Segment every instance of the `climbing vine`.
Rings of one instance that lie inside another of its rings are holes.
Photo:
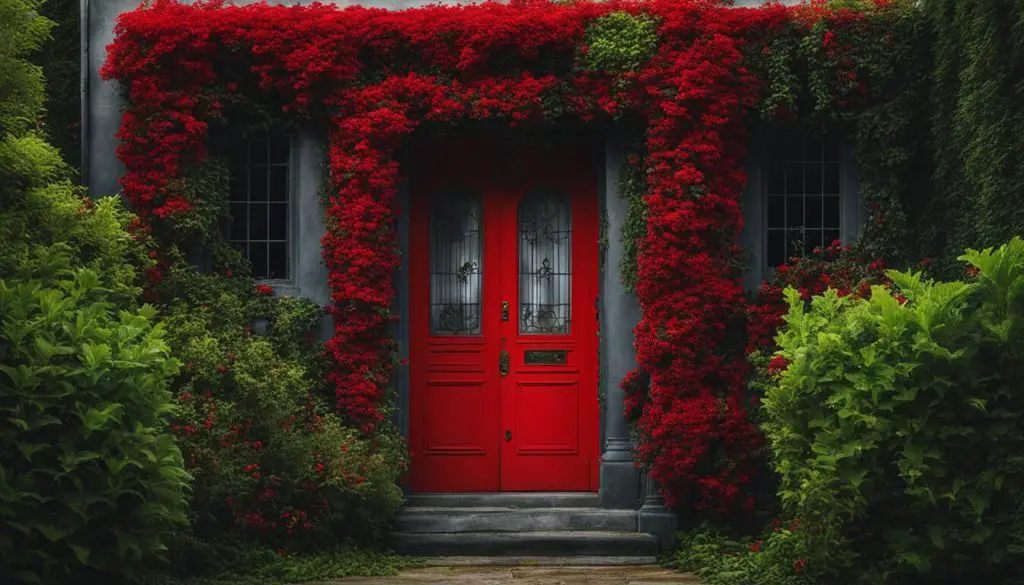
[[[640,369],[624,381],[640,442],[636,452],[671,504],[729,511],[754,505],[746,490],[760,466],[754,455],[763,441],[748,416],[744,398],[749,367],[743,355],[746,301],[740,281],[743,253],[737,242],[743,219],[738,200],[746,179],[743,167],[748,123],[759,112],[772,121],[840,115],[866,106],[878,59],[889,60],[911,40],[882,35],[886,25],[911,9],[890,1],[866,2],[856,10],[817,3],[798,8],[733,9],[709,0],[667,0],[552,3],[544,0],[393,11],[323,6],[227,6],[218,0],[187,5],[168,0],[155,0],[149,6],[121,16],[104,74],[121,82],[129,102],[119,134],[119,155],[127,168],[122,187],[144,221],[169,242],[179,242],[192,214],[216,213],[189,184],[208,157],[211,128],[223,126],[242,111],[320,120],[329,130],[329,188],[325,194],[324,260],[328,269],[335,331],[327,346],[338,411],[367,432],[383,419],[381,408],[393,367],[393,274],[400,263],[393,228],[398,184],[404,172],[395,155],[417,128],[491,119],[518,128],[539,127],[569,115],[599,125],[629,114],[644,119],[643,145],[627,161],[623,187],[630,200],[625,271],[643,312],[634,340]],[[871,38],[871,50],[862,53],[863,34]],[[877,188],[893,198],[889,181]]]

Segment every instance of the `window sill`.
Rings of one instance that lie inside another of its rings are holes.
[[[262,285],[269,286],[274,290],[274,296],[297,296],[298,288],[294,283],[286,281],[272,280],[260,280],[256,279],[254,283],[258,286]]]

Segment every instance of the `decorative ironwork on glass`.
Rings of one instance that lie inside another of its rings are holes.
[[[431,332],[435,335],[481,335],[482,247],[481,203],[478,198],[463,190],[452,190],[435,199],[431,208],[430,227],[431,297]]]
[[[518,214],[519,244],[519,278],[520,334],[568,334],[570,329],[571,283],[571,218],[569,201],[560,193],[549,190],[534,190],[520,202]]]

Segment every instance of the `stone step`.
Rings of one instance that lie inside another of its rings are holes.
[[[525,532],[471,532],[423,534],[419,533],[396,532],[392,534],[391,547],[399,554],[430,557],[453,556],[484,556],[489,557],[512,556],[563,557],[569,556],[612,557],[652,557],[657,555],[657,540],[653,535],[634,532],[592,531],[529,531]]]
[[[614,567],[649,566],[658,564],[658,558],[654,556],[570,556],[566,557],[548,556],[500,556],[494,557],[468,556],[444,556],[424,559],[422,565],[426,567],[458,567],[462,566],[475,567],[584,567],[590,569],[597,567]]]
[[[500,532],[563,531],[577,531],[594,530],[632,532],[637,532],[637,512],[633,510],[609,510],[597,508],[523,508],[489,507],[459,508],[449,507],[405,507],[397,518],[396,530],[400,532],[415,533]]]
[[[453,508],[493,507],[510,508],[593,508],[599,506],[598,494],[589,492],[494,492],[490,493],[451,493],[415,494],[407,496],[406,506],[417,508],[425,507],[430,508],[446,507]]]

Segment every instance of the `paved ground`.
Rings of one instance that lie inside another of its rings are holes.
[[[465,585],[632,585],[699,584],[695,577],[655,566],[630,567],[626,566],[591,567],[467,567],[450,566],[408,569],[393,577],[350,578],[326,582],[319,585],[427,585],[442,584]]]

